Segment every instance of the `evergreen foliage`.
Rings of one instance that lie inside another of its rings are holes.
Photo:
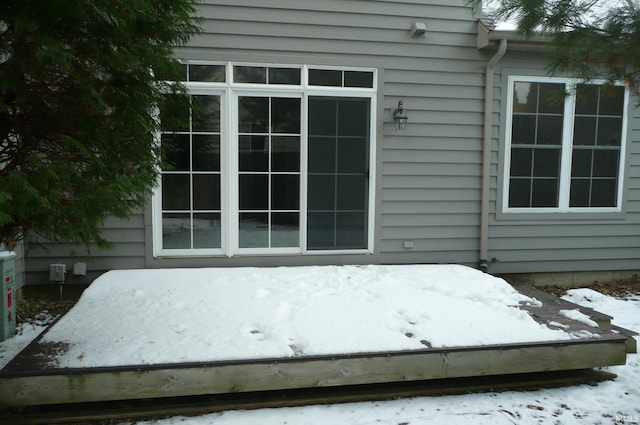
[[[178,83],[158,82],[154,75],[167,76],[181,67],[173,57],[173,49],[185,43],[200,30],[200,19],[194,17],[196,0],[4,0],[0,4],[0,239],[9,249],[27,234],[35,234],[50,240],[109,246],[100,231],[108,215],[124,218],[144,205],[157,180],[160,154],[156,136],[158,128],[157,105],[166,98],[186,98],[183,86]],[[179,96],[163,96],[168,91]]]
[[[637,0],[494,0],[491,4],[496,6],[494,17],[499,21],[510,19],[517,23],[517,30],[526,38],[536,34],[548,35],[554,50],[554,58],[549,66],[550,73],[567,72],[586,81],[602,79],[610,83],[621,81],[625,81],[635,95],[640,93],[640,7]],[[481,6],[483,0],[466,0],[476,8]]]

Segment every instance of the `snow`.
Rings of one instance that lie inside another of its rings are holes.
[[[476,307],[475,300],[499,307],[519,326],[527,324],[514,307],[521,302],[536,302],[518,294],[500,280],[456,266],[408,266],[404,272],[393,267],[366,267],[358,268],[304,268],[276,269],[264,275],[262,269],[241,269],[160,271],[149,273],[138,271],[111,272],[87,291],[81,302],[66,316],[92,326],[92,335],[97,336],[96,327],[104,318],[105,310],[114,309],[120,313],[119,323],[130,326],[139,320],[142,326],[148,323],[146,317],[162,310],[164,318],[158,325],[165,333],[185,337],[195,330],[186,318],[204,314],[203,296],[194,297],[194,289],[220,284],[222,288],[207,295],[221,297],[215,309],[232,317],[241,316],[237,304],[225,305],[231,299],[221,295],[225,291],[259,300],[276,309],[272,315],[263,317],[262,335],[251,334],[252,326],[244,329],[257,339],[275,339],[275,330],[289,331],[295,328],[271,329],[282,318],[295,319],[309,304],[302,298],[297,286],[309,287],[308,296],[319,301],[326,309],[337,297],[358,297],[358,309],[373,302],[381,309],[378,313],[388,319],[388,327],[374,332],[402,331],[407,327],[416,332],[427,332],[420,320],[434,319],[439,312],[455,318],[455,314],[447,311],[450,305],[437,305],[437,301],[464,302],[466,307]],[[330,423],[334,425],[464,424],[489,425],[512,424],[524,425],[545,424],[640,424],[640,355],[629,354],[626,365],[603,369],[619,376],[614,380],[597,384],[533,391],[490,392],[450,396],[412,398],[399,400],[224,412],[194,417],[177,417],[137,423],[141,425],[247,425],[310,425]],[[640,296],[618,299],[587,289],[570,290],[565,299],[614,317],[614,324],[640,332]],[[21,335],[0,343],[0,368],[43,329],[27,325]],[[317,307],[313,322],[335,324],[334,311]],[[357,269],[366,272],[364,292],[357,292],[352,272]],[[383,305],[377,297],[385,293],[391,300],[403,302],[401,315],[397,306]],[[289,277],[276,287],[270,284],[269,277],[278,271]],[[121,305],[131,303],[150,309],[128,317],[132,311]],[[243,277],[242,270],[265,280],[254,283]],[[83,329],[64,325],[69,337]],[[136,333],[136,337],[149,340],[159,335]],[[399,287],[397,282],[409,276],[411,285]],[[122,329],[119,335],[128,338],[134,327]],[[396,282],[392,290],[384,290],[382,282]],[[206,325],[213,331],[219,323],[210,320]],[[101,358],[106,361],[116,353],[109,351]],[[475,327],[464,333],[469,337],[479,329]],[[482,315],[474,318],[477,323],[485,322]],[[325,285],[313,284],[319,277]],[[438,300],[430,303],[427,293]],[[417,311],[419,305],[430,314]],[[245,324],[260,324],[247,320],[241,320]],[[195,305],[195,315],[187,310]],[[351,306],[353,298],[343,301]],[[477,280],[467,282],[470,276]],[[244,342],[251,340],[242,335]]]
[[[597,322],[593,321],[589,316],[581,312],[577,309],[570,310],[559,310],[559,314],[570,319],[577,321],[592,327],[598,327]]]
[[[576,304],[587,307],[608,315],[614,317],[613,322],[619,326],[635,330],[636,332],[640,331],[640,314],[638,314],[638,305],[640,302],[640,295],[635,295],[623,300],[607,296],[593,290],[584,288],[569,290],[563,298]]]
[[[249,359],[379,352],[417,349],[563,340],[580,337],[559,329],[552,329],[535,321],[527,312],[517,307],[523,303],[537,305],[537,301],[519,293],[503,280],[467,267],[452,265],[371,266],[337,266],[254,268],[223,268],[111,271],[98,278],[84,293],[77,305],[44,335],[42,342],[64,343],[69,349],[55,357],[53,365],[60,367],[114,366]]]
[[[16,255],[14,251],[0,251],[0,260],[3,260],[15,258]]]
[[[196,417],[177,417],[161,420],[137,423],[137,425],[249,425],[253,424],[268,425],[312,425],[321,424],[344,425],[421,425],[426,424],[445,425],[496,425],[509,424],[528,425],[551,424],[573,425],[602,424],[637,424],[640,417],[640,412],[632,406],[638,402],[630,396],[624,396],[630,409],[622,412],[615,409],[620,403],[613,403],[604,395],[595,395],[604,388],[584,386],[573,388],[540,391],[472,394],[456,396],[428,397],[380,402],[356,403],[247,411],[232,411]],[[575,399],[571,397],[586,397],[586,399]]]
[[[571,326],[554,321],[550,321],[549,323],[548,321],[548,326],[553,327],[561,328],[563,329],[567,329]]]

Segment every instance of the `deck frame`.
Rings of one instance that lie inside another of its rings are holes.
[[[453,378],[489,377],[537,373],[580,370],[625,364],[627,352],[636,352],[635,333],[612,325],[608,316],[531,288],[519,287],[519,291],[542,302],[538,305],[521,305],[539,323],[546,326],[555,323],[582,336],[570,340],[439,348],[426,347],[418,350],[243,360],[69,369],[52,367],[48,363],[53,352],[64,347],[52,347],[42,342],[42,334],[0,372],[0,407],[50,405],[209,395],[240,394],[320,388],[331,388],[375,384],[445,380]],[[572,320],[559,313],[561,309],[578,309],[600,324],[595,328]]]
[[[13,374],[5,370],[0,375],[0,406],[17,406],[172,397],[195,395],[235,393],[368,384],[510,374],[585,369],[604,366],[625,364],[626,358],[626,336],[611,337],[586,340],[444,349],[430,349],[398,352],[260,360],[146,366],[48,370],[35,374]]]

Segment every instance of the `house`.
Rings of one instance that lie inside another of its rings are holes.
[[[51,263],[67,265],[67,283],[86,283],[108,269],[226,266],[271,266],[320,264],[457,263],[480,267],[494,274],[563,273],[639,270],[640,264],[640,111],[623,85],[606,93],[596,85],[582,86],[568,76],[548,76],[544,42],[520,40],[514,33],[491,30],[462,0],[329,0],[205,1],[199,7],[204,18],[204,33],[174,54],[184,62],[184,80],[200,106],[186,128],[166,128],[161,137],[175,168],[163,171],[159,187],[146,207],[125,221],[113,219],[106,222],[105,237],[115,243],[114,250],[94,250],[86,260],[81,247],[60,244],[28,251],[24,265],[27,283],[48,283]],[[401,104],[408,118],[404,131],[395,127],[394,116]],[[89,262],[85,276],[81,264],[74,273],[73,262]]]

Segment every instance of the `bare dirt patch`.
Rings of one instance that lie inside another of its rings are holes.
[[[56,318],[66,313],[77,302],[70,300],[49,300],[43,299],[21,298],[16,305],[16,321],[18,325],[22,324],[46,326],[51,324]]]
[[[640,275],[634,275],[624,279],[616,279],[603,282],[595,281],[585,287],[609,296],[620,298],[625,298],[631,295],[640,295]],[[555,286],[541,286],[540,289],[560,297],[566,294],[566,291],[571,288]]]

